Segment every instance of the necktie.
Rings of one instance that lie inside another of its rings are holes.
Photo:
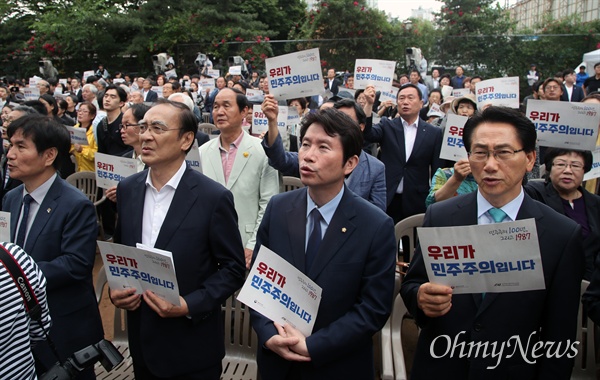
[[[310,216],[312,220],[313,227],[309,238],[306,251],[305,264],[306,271],[309,270],[316,256],[322,239],[321,230],[321,221],[322,217],[321,214],[317,208],[316,208],[311,211]]]
[[[30,208],[30,204],[33,199],[30,194],[26,194],[23,200],[23,214],[21,222],[19,228],[17,236],[16,243],[19,246],[23,248],[27,229],[28,217]]]
[[[494,223],[499,223],[503,221],[507,216],[507,215],[502,209],[496,208],[492,208],[488,210],[489,215],[491,216],[494,221]]]

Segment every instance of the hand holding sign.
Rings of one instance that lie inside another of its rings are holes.
[[[452,291],[451,287],[428,282],[422,284],[419,288],[417,295],[418,306],[424,313],[427,317],[439,317],[444,315],[451,309]]]

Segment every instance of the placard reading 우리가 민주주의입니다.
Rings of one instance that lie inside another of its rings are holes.
[[[265,62],[269,91],[277,100],[284,100],[310,96],[324,93],[324,86],[321,71],[321,64],[319,50],[316,48],[265,59]]]
[[[118,156],[114,156],[97,152],[95,156],[96,176],[97,186],[102,188],[109,189],[114,186],[117,186],[120,181],[129,176],[137,173],[137,163],[135,159]]]
[[[440,158],[455,161],[465,158],[467,158],[467,152],[463,142],[463,129],[468,117],[449,113],[447,116],[447,121],[440,153]]]
[[[535,219],[527,219],[503,223],[453,227],[425,227],[417,229],[424,262],[430,282],[449,286],[453,288],[453,294],[510,292],[545,289],[545,283]]]
[[[377,91],[390,91],[392,86],[394,71],[396,63],[395,61],[390,61],[370,59],[356,59],[355,63],[354,82],[354,89],[364,89],[370,85],[374,86]]]
[[[283,325],[288,324],[299,330],[305,336],[310,336],[313,329],[322,295],[322,289],[307,276],[267,247],[261,246],[253,266],[236,300],[245,304],[273,321]]]

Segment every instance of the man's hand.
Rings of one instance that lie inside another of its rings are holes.
[[[111,201],[115,203],[117,202],[117,198],[116,191],[117,187],[115,186],[114,186],[104,192],[107,198]]]
[[[307,362],[311,360],[310,357],[304,356],[293,351],[289,348],[298,345],[300,340],[297,336],[287,336],[286,330],[279,324],[274,322],[274,325],[278,331],[278,335],[275,335],[265,342],[265,346],[269,349],[277,354],[283,358],[290,361]]]
[[[181,306],[177,306],[165,300],[149,290],[148,290],[143,293],[143,297],[146,302],[150,308],[156,312],[160,317],[164,318],[168,318],[179,317],[188,315],[189,312],[186,301],[181,296],[179,297]]]
[[[448,286],[435,284],[427,282],[422,284],[419,288],[417,296],[418,307],[422,310],[427,317],[439,317],[445,315],[451,308],[452,289]]]
[[[278,104],[273,95],[271,94],[267,94],[264,96],[264,100],[261,107],[263,112],[269,121],[275,121],[277,120],[278,112]]]
[[[131,311],[135,310],[140,307],[141,301],[141,294],[135,294],[136,290],[135,288],[128,288],[123,290],[109,289],[109,297],[111,301],[115,306],[115,307]]]
[[[373,105],[375,101],[376,94],[375,87],[371,85],[367,86],[364,92],[367,102],[367,104]]]
[[[246,269],[250,269],[250,266],[253,254],[253,250],[248,248],[245,248],[244,250],[246,266]]]
[[[306,357],[310,357],[306,343],[306,338],[301,332],[290,325],[287,324],[282,327],[286,333],[288,337],[294,337],[298,338],[298,343],[289,348],[296,353]]]

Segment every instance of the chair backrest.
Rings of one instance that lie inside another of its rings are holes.
[[[596,327],[592,320],[588,318],[587,314],[584,309],[580,301],[577,325],[577,333],[576,340],[581,343],[577,347],[578,350],[575,358],[575,362],[571,379],[573,380],[596,379],[595,342],[595,333]],[[583,280],[581,284],[581,295],[583,295],[589,285],[589,281]]]
[[[99,201],[98,196],[98,186],[97,188],[95,173],[88,171],[84,171],[71,174],[66,180],[68,183],[79,189],[89,198],[91,202],[95,204]]]
[[[408,380],[407,373],[404,357],[402,337],[402,324],[404,320],[408,315],[408,311],[399,293],[395,298],[393,309],[391,316],[391,336],[392,354],[394,373],[394,380]]]
[[[400,246],[400,242],[403,242],[403,246],[399,251],[398,259],[407,263],[410,261],[418,240],[416,232],[416,228],[422,226],[425,214],[418,214],[406,218],[397,223],[395,227],[395,235],[397,244]],[[407,244],[408,242],[408,246],[404,246]]]
[[[304,187],[304,185],[299,178],[291,176],[283,176],[283,192],[285,192],[295,190]]]
[[[256,362],[256,354],[258,343],[258,339],[250,323],[250,310],[246,305],[236,300],[237,292],[228,298],[222,307],[222,311],[224,316],[225,336],[225,357],[223,360],[223,370],[221,379],[254,380],[258,378],[258,370]]]
[[[210,136],[211,135],[213,131],[217,131],[218,130],[216,126],[215,125],[208,122],[205,122],[198,125],[198,130],[199,130],[209,135]]]

